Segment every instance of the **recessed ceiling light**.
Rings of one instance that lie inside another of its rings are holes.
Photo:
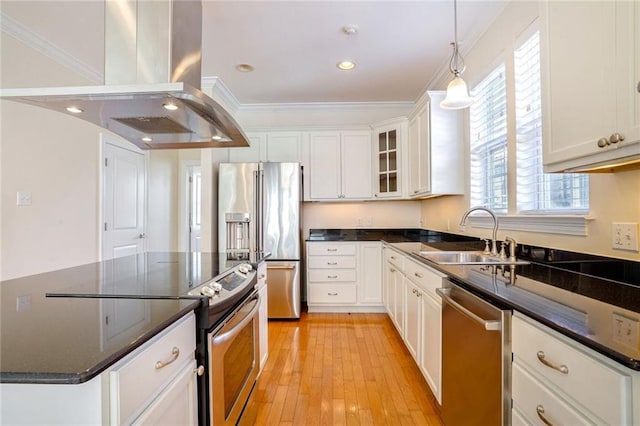
[[[336,65],[339,69],[344,70],[350,70],[354,69],[356,65],[354,62],[350,61],[346,60],[348,61],[342,61],[340,62]]]
[[[359,29],[358,25],[352,24],[348,25],[346,25],[342,27],[342,32],[346,34],[347,35],[354,35],[358,33]]]
[[[211,139],[217,141],[221,141],[223,138],[222,137],[218,135],[213,135]]]
[[[70,106],[66,108],[67,111],[74,114],[82,113],[83,111],[83,110],[77,107],[73,106]]]
[[[244,64],[240,64],[236,65],[235,69],[241,72],[250,72],[254,70],[254,68],[252,65],[243,63]]]
[[[147,142],[151,142],[152,140],[152,138],[150,137],[142,137],[142,141]]]
[[[177,110],[179,108],[176,104],[172,103],[166,103],[168,104],[163,104],[163,107],[168,110],[173,111]]]

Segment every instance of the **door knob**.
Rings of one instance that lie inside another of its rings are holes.
[[[146,236],[146,234],[144,233],[140,233],[139,235],[139,239],[144,239]]]

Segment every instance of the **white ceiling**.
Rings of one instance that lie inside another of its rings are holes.
[[[453,0],[386,1],[221,1],[203,0],[203,42],[202,77],[219,76],[241,104],[268,103],[334,102],[381,102],[414,101],[445,67],[451,52],[449,44],[453,38]],[[2,0],[1,13],[17,22],[101,74],[104,68],[103,49],[104,32],[102,0],[60,1]],[[458,29],[463,51],[488,27],[508,1],[458,0]],[[355,70],[345,72],[338,69],[335,63],[349,58],[358,64]],[[347,24],[359,25],[359,34],[348,36],[340,30]],[[256,68],[252,73],[241,73],[234,68],[239,63],[248,63]]]

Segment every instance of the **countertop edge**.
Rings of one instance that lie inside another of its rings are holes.
[[[402,252],[410,258],[442,273],[453,279],[457,284],[461,284],[464,288],[481,297],[495,304],[515,310],[533,319],[567,337],[583,345],[624,366],[636,371],[640,371],[640,360],[628,357],[618,352],[559,325],[555,322],[536,313],[512,301],[498,298],[494,295],[478,287],[468,280],[458,275],[452,274],[455,266],[449,265],[445,268],[440,265],[414,255],[413,253],[395,245],[396,243],[383,242],[394,249]]]
[[[190,312],[194,311],[200,304],[200,300],[198,299],[174,313],[152,329],[147,331],[129,344],[113,354],[98,363],[92,368],[75,374],[53,373],[24,373],[0,372],[0,384],[81,384],[89,381],[93,379],[113,365],[137,349],[184,316]]]

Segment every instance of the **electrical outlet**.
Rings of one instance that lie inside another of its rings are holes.
[[[636,349],[640,346],[640,338],[639,334],[640,330],[640,325],[639,321],[613,312],[613,340],[617,342]]]
[[[363,225],[363,219],[359,217],[359,218],[356,219],[356,227],[362,227]]]
[[[612,249],[638,252],[638,223],[612,223]]]

